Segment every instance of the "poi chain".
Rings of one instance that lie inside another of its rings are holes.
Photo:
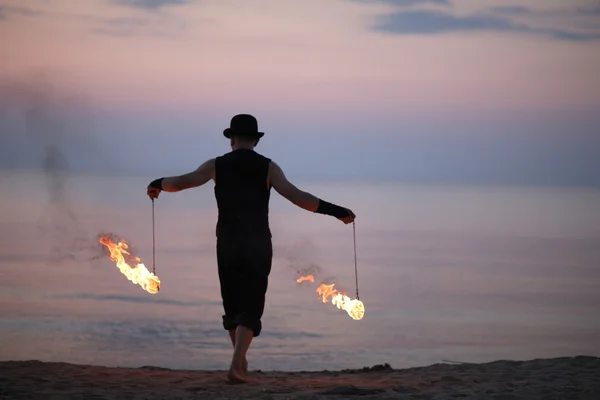
[[[355,221],[353,221],[353,229],[354,249],[354,254],[355,272],[356,292],[356,299],[359,300],[359,291],[358,284],[357,265],[357,261],[356,242],[356,234]]]
[[[154,199],[152,199],[152,226],[153,246],[153,274],[156,274],[155,269],[155,225],[154,208],[155,210],[154,203]]]

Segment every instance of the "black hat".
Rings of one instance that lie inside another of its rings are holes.
[[[254,116],[246,114],[240,114],[235,116],[231,119],[230,128],[224,129],[223,133],[226,138],[230,138],[232,135],[239,134],[254,136],[258,138],[262,138],[265,132],[259,132],[256,118]]]

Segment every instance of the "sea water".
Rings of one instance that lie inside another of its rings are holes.
[[[600,357],[600,189],[576,188],[440,185],[410,185],[391,182],[295,182],[299,187],[329,201],[351,208],[355,212],[359,294],[367,309],[363,320],[356,321],[330,303],[323,303],[316,292],[319,283],[331,283],[354,299],[356,290],[352,227],[335,219],[301,210],[272,191],[271,210],[274,256],[261,335],[255,339],[249,354],[250,369],[290,371],[353,368],[388,363],[396,368],[427,365],[447,360],[477,362],[586,354]],[[0,360],[38,360],[131,367],[148,365],[192,369],[225,369],[230,361],[231,343],[221,324],[222,311],[216,265],[215,240],[216,207],[212,184],[179,193],[163,193],[155,203],[156,271],[162,282],[159,294],[148,294],[121,274],[98,241],[98,234],[113,233],[127,240],[133,253],[152,270],[152,207],[144,191],[151,178],[29,172],[3,172],[0,217]],[[315,272],[315,283],[295,281],[304,272]]]

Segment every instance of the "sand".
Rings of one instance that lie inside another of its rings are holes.
[[[356,370],[305,372],[272,372],[250,371],[257,383],[234,385],[226,383],[224,371],[201,371],[173,370],[155,367],[119,368],[34,361],[0,361],[0,399],[30,400],[43,399],[83,399],[87,400],[116,399],[130,400],[157,399],[333,399],[351,398],[362,399],[484,399],[502,400],[525,399],[600,399],[600,358],[580,356],[567,358],[539,359],[528,361],[499,361],[482,364],[464,364],[442,363],[424,367],[394,370],[387,364]]]

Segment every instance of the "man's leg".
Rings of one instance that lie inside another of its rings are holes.
[[[259,335],[262,328],[261,319],[264,308],[266,288],[268,284],[268,278],[264,277],[257,279],[249,279],[245,282],[248,289],[243,291],[248,295],[245,307],[247,311],[240,314],[234,319],[238,328],[229,331],[231,340],[234,347],[234,352],[228,376],[229,379],[236,382],[248,382],[247,374],[247,353],[254,337]]]
[[[235,335],[237,325],[232,323],[234,318],[239,312],[236,305],[239,303],[238,296],[240,290],[237,286],[237,280],[233,278],[232,274],[234,274],[240,262],[239,254],[236,251],[237,246],[232,246],[231,241],[221,240],[217,240],[217,257],[218,269],[221,293],[225,315],[223,317],[223,326],[227,329],[233,348],[235,349],[236,338]],[[247,361],[244,361],[243,368],[247,373]]]
[[[270,237],[262,240],[245,241],[237,248],[243,256],[242,267],[236,277],[236,303],[235,308],[241,311],[234,319],[236,327],[234,335],[230,335],[234,348],[234,352],[228,376],[230,380],[237,382],[249,382],[244,370],[247,370],[246,354],[254,337],[259,335],[262,327],[261,320],[264,309],[266,293],[272,258],[272,247]]]
[[[231,329],[229,330],[229,334],[231,341],[232,345],[235,351],[236,339],[236,329]],[[243,367],[244,373],[247,373],[248,367],[248,363],[246,358],[245,358],[243,363]]]
[[[250,329],[240,325],[235,329],[235,340],[234,351],[230,368],[228,375],[228,379],[231,381],[240,383],[249,381],[244,369],[244,364],[246,360],[246,355],[255,333]]]

